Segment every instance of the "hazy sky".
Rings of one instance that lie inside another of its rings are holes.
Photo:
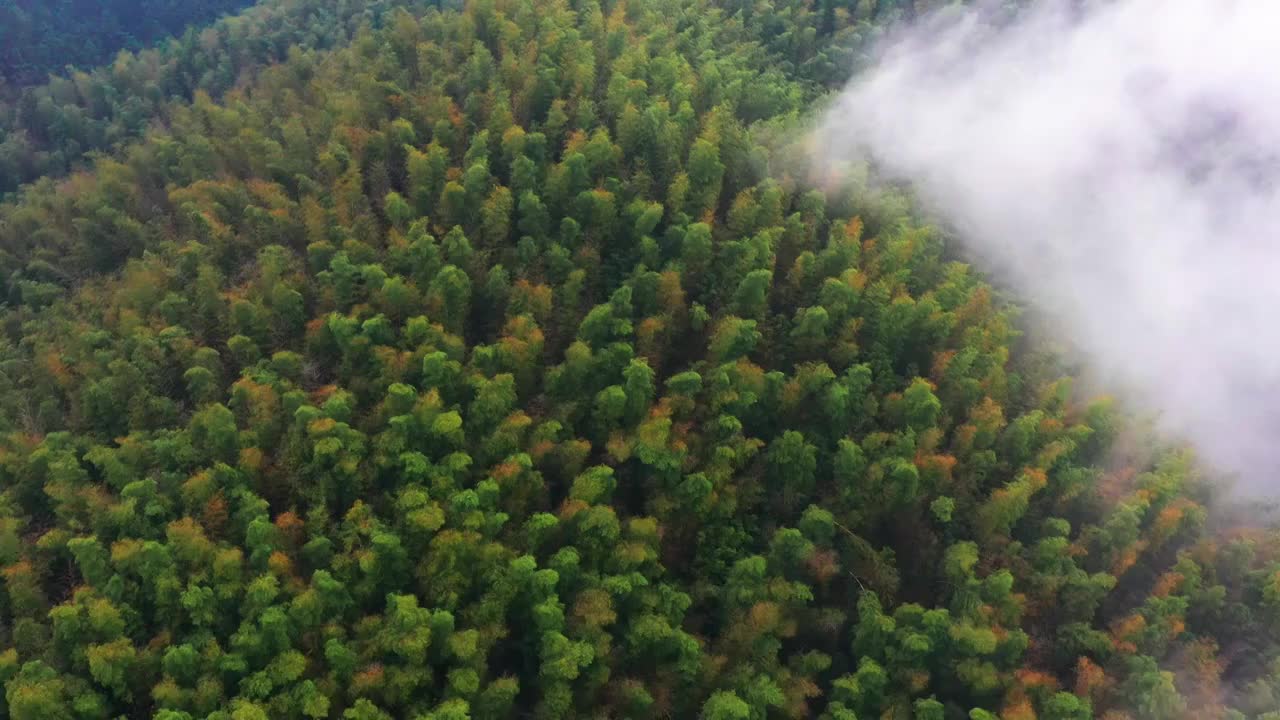
[[[1089,3],[1091,10],[1071,12],[1051,1],[998,28],[980,13],[951,13],[925,22],[891,44],[877,66],[855,79],[823,120],[820,137],[823,155],[854,159],[869,156],[887,173],[911,181],[936,212],[957,228],[978,262],[993,278],[1049,312],[1105,380],[1159,413],[1167,429],[1185,434],[1208,460],[1241,476],[1240,486],[1257,493],[1280,491],[1280,486],[1280,356],[1280,28],[1280,0],[1121,0]]]

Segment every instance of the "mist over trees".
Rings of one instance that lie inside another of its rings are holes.
[[[1020,342],[1016,310],[915,220],[907,198],[845,174],[815,189],[799,126],[906,3],[696,0],[638,2],[475,0],[456,6],[266,1],[197,42],[184,40],[30,92],[57,117],[79,117],[96,91],[173,81],[158,93],[122,91],[92,113],[113,141],[45,136],[24,147],[63,158],[0,207],[0,710],[12,720],[142,718],[162,720],[607,718],[1001,720],[1273,720],[1280,708],[1280,545],[1273,530],[1210,523],[1211,489],[1190,453],[1176,446],[1139,453],[1140,433],[1109,399],[1082,397],[1054,359]]]
[[[1272,309],[1280,303],[1280,286],[1268,280],[1280,267],[1273,229],[1280,221],[1280,78],[1266,70],[1275,51],[1264,28],[1280,29],[1280,6],[1264,3],[1137,0],[1091,4],[1044,0],[999,23],[983,12],[953,11],[899,33],[872,67],[856,75],[820,120],[821,164],[873,157],[880,173],[910,180],[922,203],[956,229],[966,256],[1047,319],[1052,332],[1088,360],[1089,371],[1135,406],[1158,413],[1161,430],[1185,439],[1207,463],[1238,476],[1238,484],[1253,496],[1275,496],[1273,475],[1280,462],[1274,396],[1280,370],[1271,360],[1280,344]]]

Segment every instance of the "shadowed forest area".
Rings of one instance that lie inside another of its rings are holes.
[[[183,31],[187,26],[207,23],[222,14],[235,11],[250,3],[245,0],[6,0],[0,7],[0,75],[6,84],[19,87],[42,82],[48,73],[60,73],[67,66],[85,67],[104,63],[121,50],[138,50]]]
[[[1055,358],[1020,340],[1017,309],[951,254],[903,193],[871,186],[859,171],[814,182],[803,129],[814,108],[848,77],[883,31],[929,3],[817,0],[469,0],[465,3],[270,0],[164,45],[16,93],[0,121],[0,385],[0,716],[20,720],[703,718],[707,720],[1275,720],[1280,717],[1280,544],[1274,529],[1216,520],[1212,486],[1187,450],[1157,444],[1108,399],[1083,396]]]

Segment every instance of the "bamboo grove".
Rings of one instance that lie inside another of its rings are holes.
[[[61,158],[0,208],[0,711],[13,720],[660,718],[878,720],[1274,720],[1280,716],[1280,548],[1273,530],[1212,522],[1209,486],[1185,450],[1134,451],[1139,431],[1108,400],[1083,398],[1057,363],[1021,338],[1015,309],[951,254],[900,193],[868,187],[856,172],[815,182],[802,152],[804,117],[883,25],[904,14],[900,3],[706,0],[473,0],[458,6],[339,3],[328,15],[305,14],[308,2],[267,2],[207,33],[24,93],[61,118],[168,67],[182,83],[101,105],[98,140],[21,136]],[[178,72],[237,33],[243,71]],[[288,34],[307,22],[328,31],[325,42]]]

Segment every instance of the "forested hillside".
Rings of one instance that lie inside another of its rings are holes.
[[[4,716],[16,720],[659,718],[872,720],[1276,720],[1280,715],[1280,546],[1274,530],[1210,523],[1209,488],[1188,452],[1156,448],[1107,400],[1082,397],[1052,359],[1021,339],[1016,310],[946,250],[897,193],[867,189],[858,172],[814,179],[803,150],[806,116],[880,26],[901,12],[889,3],[471,0],[463,8],[346,2],[317,15],[305,0],[265,5],[174,45],[48,88],[117,88],[93,111],[80,89],[49,105],[64,118],[83,112],[109,139],[26,138],[60,161],[38,171],[58,175],[87,148],[117,148],[82,171],[38,181],[0,209],[0,667]]]
[[[140,53],[121,53],[112,64],[96,69],[84,68],[67,75],[57,74],[47,83],[0,95],[0,197],[40,177],[62,175],[81,164],[86,153],[122,147],[155,125],[167,125],[171,108],[189,102],[198,91],[217,99],[237,85],[251,82],[261,68],[284,59],[289,52],[303,53],[346,45],[361,28],[378,28],[392,8],[421,12],[434,3],[403,0],[268,0],[208,27],[189,29],[178,38]]]
[[[136,50],[181,31],[187,26],[203,24],[225,13],[234,11],[249,4],[249,0],[6,0],[0,7],[0,87],[5,84],[21,86],[42,81],[48,72],[61,72],[66,65],[79,66],[96,65],[109,59],[119,50]]]

